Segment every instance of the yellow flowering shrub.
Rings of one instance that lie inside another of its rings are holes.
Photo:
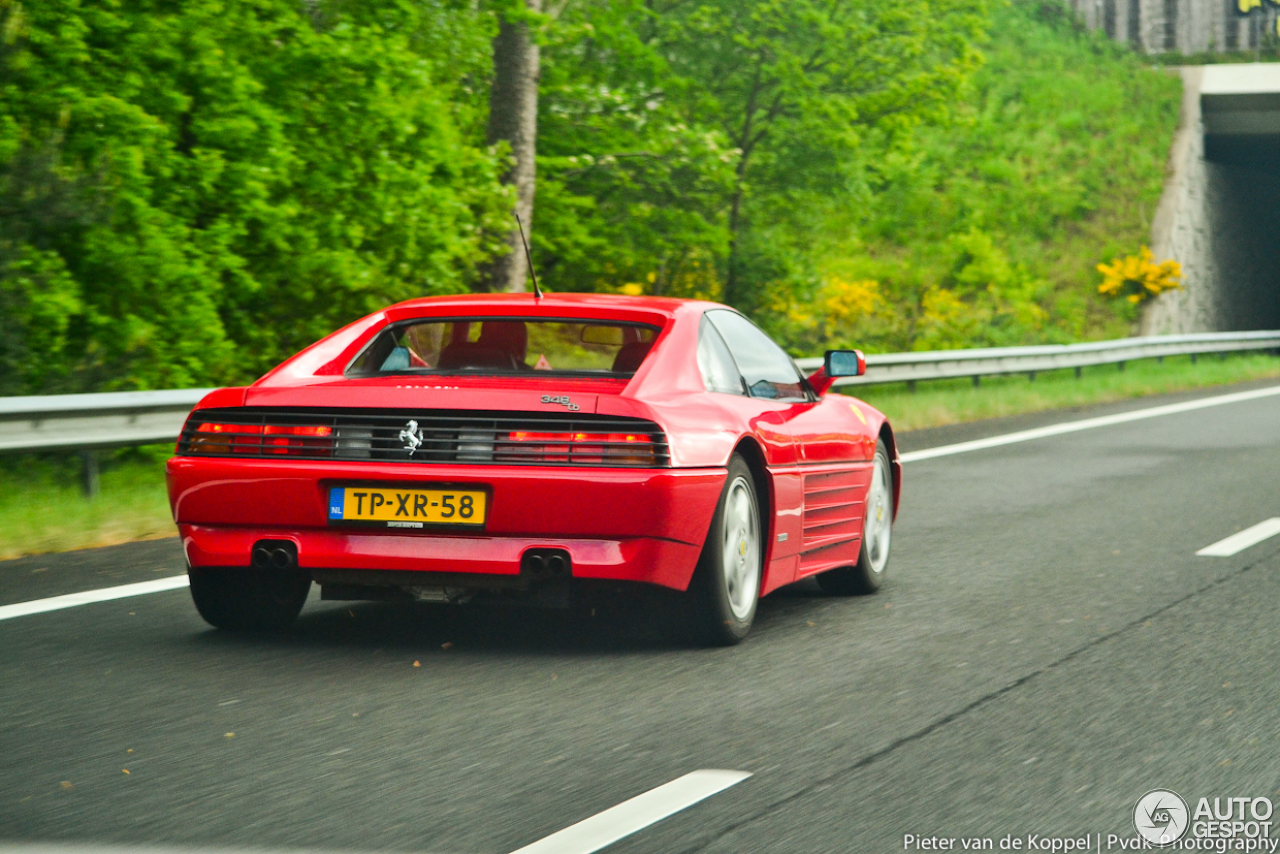
[[[852,323],[873,313],[880,301],[879,283],[873,280],[848,281],[835,276],[828,279],[821,293],[821,303],[828,319],[835,325]]]
[[[718,269],[714,260],[705,254],[691,253],[676,263],[668,264],[644,274],[641,280],[633,280],[617,286],[607,279],[597,284],[597,292],[609,292],[615,290],[620,293],[632,296],[648,295],[710,300],[720,299],[721,286]]]
[[[1157,264],[1153,260],[1152,252],[1144,245],[1139,255],[1113,259],[1112,264],[1099,264],[1096,269],[1103,274],[1104,280],[1098,289],[1101,294],[1116,297],[1122,296],[1134,305],[1168,290],[1181,288],[1181,266],[1177,261],[1169,260]]]
[[[951,349],[979,346],[983,343],[984,328],[991,324],[994,313],[989,305],[967,302],[953,290],[932,286],[922,295],[915,339],[913,349],[920,350]]]
[[[815,333],[824,340],[831,336],[850,331],[850,327],[867,320],[881,305],[879,283],[873,280],[847,280],[837,276],[825,276],[814,298],[807,302],[794,301],[792,293],[775,294],[770,305],[773,314],[785,318],[797,333],[802,330]]]

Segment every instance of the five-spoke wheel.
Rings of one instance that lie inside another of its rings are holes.
[[[754,619],[760,590],[763,556],[762,525],[753,477],[744,460],[735,454],[730,461],[725,485],[694,579],[690,602],[692,627],[701,640],[711,644],[734,645],[745,637]]]

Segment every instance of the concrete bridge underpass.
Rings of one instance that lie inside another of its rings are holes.
[[[1280,172],[1280,63],[1190,66],[1183,69],[1184,95],[1181,124],[1171,155],[1171,170],[1153,226],[1152,247],[1158,259],[1174,258],[1184,265],[1184,288],[1161,297],[1150,307],[1144,319],[1144,333],[1280,329]]]

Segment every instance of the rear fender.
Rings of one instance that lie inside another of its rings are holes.
[[[887,420],[882,420],[879,430],[879,439],[885,443],[889,454],[893,489],[893,519],[896,521],[900,499],[902,480],[902,465],[893,431]]]
[[[763,567],[760,595],[764,595],[793,581],[796,569],[794,556],[788,559],[781,559],[775,563],[775,551],[776,541],[774,520],[779,498],[774,478],[767,467],[763,451],[753,438],[747,437],[740,440],[733,452],[743,457],[751,471],[760,505],[758,509],[764,546]]]

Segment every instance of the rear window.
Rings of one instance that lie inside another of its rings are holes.
[[[531,374],[626,376],[634,374],[647,355],[660,330],[648,325],[576,320],[503,318],[437,319],[399,323],[383,331],[350,366],[348,375],[411,374],[457,374],[506,375]]]

